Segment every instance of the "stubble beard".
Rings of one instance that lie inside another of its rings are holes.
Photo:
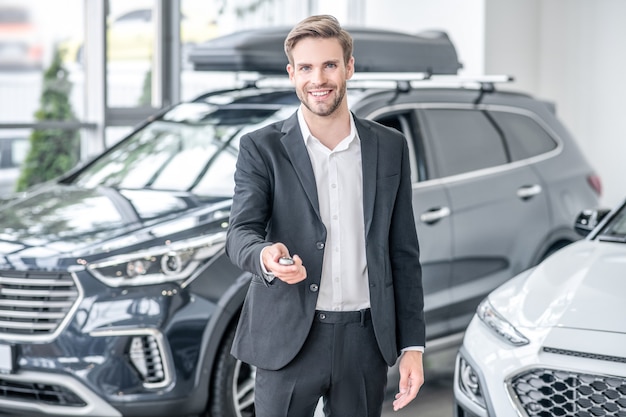
[[[314,100],[310,100],[310,95],[309,97],[308,91],[304,90],[299,91],[298,95],[301,102],[310,112],[318,116],[325,117],[332,115],[340,106],[345,96],[346,92],[346,84],[344,83],[334,90],[338,93],[337,94],[335,100],[328,104],[316,102]]]

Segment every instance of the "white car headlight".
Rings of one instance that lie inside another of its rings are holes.
[[[486,298],[477,308],[477,316],[492,330],[504,339],[509,343],[515,346],[522,346],[528,344],[529,340],[522,334],[510,323],[498,313]]]
[[[92,272],[94,276],[106,284],[114,287],[147,285],[175,281],[179,282],[189,278],[200,264],[215,255],[224,248],[226,233],[222,232],[216,234],[185,240],[150,248],[142,251],[127,254],[119,255],[88,265],[88,269]]]

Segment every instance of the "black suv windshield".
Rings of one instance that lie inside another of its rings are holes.
[[[615,214],[609,222],[603,229],[599,236],[599,240],[613,241],[626,243],[626,205],[622,205],[621,209]]]
[[[217,106],[205,103],[186,103],[175,107],[116,146],[80,173],[73,183],[79,186],[89,188],[103,186],[119,189],[139,189],[188,191],[201,196],[216,197],[231,197],[234,191],[234,175],[239,139],[243,134],[284,116],[277,106]]]

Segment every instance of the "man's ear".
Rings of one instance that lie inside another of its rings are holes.
[[[294,74],[294,70],[291,64],[287,64],[286,67],[286,69],[288,73],[290,81],[293,83]]]

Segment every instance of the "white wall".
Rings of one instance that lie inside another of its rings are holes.
[[[485,70],[489,73],[511,73],[517,76],[515,87],[556,102],[558,115],[575,137],[590,161],[602,178],[604,189],[602,203],[611,206],[622,200],[626,195],[622,179],[626,173],[624,158],[626,154],[626,104],[626,81],[624,74],[626,59],[624,48],[626,41],[626,0],[486,0],[485,39]]]
[[[362,23],[369,27],[398,30],[413,33],[421,31],[434,29],[446,31],[456,47],[460,62],[464,65],[462,72],[466,74],[484,74],[484,52],[485,0],[439,0],[435,1],[421,0],[363,0],[365,4],[365,18]]]

